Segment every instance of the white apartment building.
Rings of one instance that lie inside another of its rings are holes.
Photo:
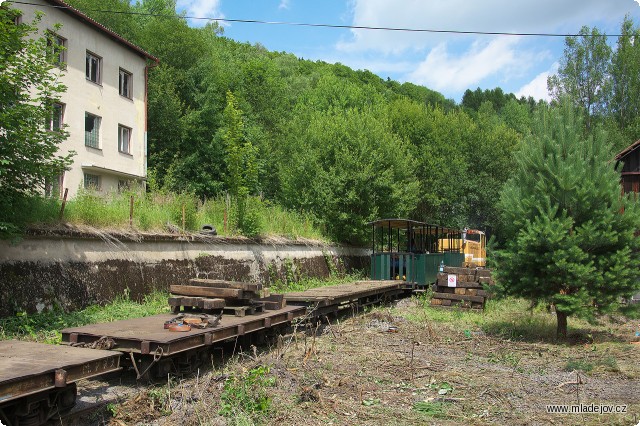
[[[39,24],[40,33],[47,31],[54,34],[53,43],[65,49],[57,49],[56,61],[62,70],[61,82],[68,88],[54,108],[54,113],[48,126],[55,128],[66,124],[69,136],[60,146],[60,152],[76,151],[71,170],[65,172],[52,186],[53,195],[62,194],[64,189],[68,188],[69,197],[75,196],[80,188],[96,189],[102,193],[116,191],[133,183],[144,183],[146,176],[147,153],[146,138],[147,106],[147,73],[149,67],[158,63],[157,59],[112,31],[60,0],[29,0],[30,4],[10,3],[10,7],[22,10],[22,22],[31,22],[37,10],[45,13]]]

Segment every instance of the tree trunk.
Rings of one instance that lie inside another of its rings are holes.
[[[557,337],[559,338],[566,339],[567,335],[567,313],[559,311],[556,310],[557,322]]]

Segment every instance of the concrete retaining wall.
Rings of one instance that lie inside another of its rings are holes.
[[[282,240],[256,240],[202,236],[148,235],[87,235],[77,232],[49,234],[43,233],[30,235],[16,245],[0,240],[0,317],[9,316],[21,311],[34,312],[59,307],[66,310],[78,309],[94,303],[105,303],[128,290],[132,298],[138,299],[155,289],[168,289],[168,285],[184,283],[190,278],[197,277],[270,283],[279,278],[297,276],[328,277],[331,268],[346,270],[367,268],[369,251],[365,249],[331,246]]]

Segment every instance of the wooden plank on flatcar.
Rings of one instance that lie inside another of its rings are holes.
[[[207,287],[178,285],[170,285],[170,292],[177,295],[192,296],[197,296],[211,298],[219,298],[244,299],[244,293],[242,289],[221,288]]]
[[[480,296],[461,295],[457,294],[441,293],[434,293],[433,297],[436,298],[441,299],[458,300],[463,301],[484,302],[484,297]]]
[[[189,280],[190,285],[196,286],[237,289],[249,291],[256,292],[263,289],[263,285],[258,283],[248,283],[232,281],[209,279],[195,278]]]
[[[226,303],[225,299],[217,298],[204,298],[203,301],[202,308],[206,310],[211,309],[220,309],[225,307]]]
[[[262,303],[267,310],[275,310],[280,309],[286,306],[286,300],[283,294],[273,294],[269,296],[257,300]]]
[[[300,292],[294,292],[286,293],[285,296],[287,303],[302,304],[322,306],[335,305],[357,300],[364,297],[375,295],[384,295],[402,289],[406,282],[399,280],[390,280],[388,281],[359,281],[351,284],[347,284],[315,288]]]
[[[0,341],[0,403],[6,402],[35,393],[52,389],[56,387],[55,372],[64,370],[64,381],[63,385],[115,371],[120,369],[119,363],[121,354],[117,352],[38,343],[12,340]]]

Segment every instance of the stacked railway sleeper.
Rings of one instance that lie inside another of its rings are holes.
[[[168,300],[173,313],[178,313],[182,310],[186,312],[197,311],[214,314],[232,314],[236,316],[243,316],[271,310],[276,310],[285,307],[286,303],[282,295],[271,296],[268,288],[259,283],[250,283],[220,280],[216,280],[195,278],[190,280],[188,285],[170,285],[172,295]]]
[[[193,279],[185,286],[171,286],[172,295],[168,302],[173,312],[146,317],[62,329],[62,345],[8,341],[0,342],[0,421],[6,426],[37,426],[64,415],[74,407],[76,399],[76,381],[123,370],[134,371],[137,379],[166,379],[167,375],[187,373],[211,359],[212,355],[259,343],[271,334],[275,337],[297,321],[318,319],[347,307],[358,309],[369,304],[386,302],[410,293],[403,281],[364,281],[336,286],[331,286],[284,294],[271,294],[259,284],[228,281]],[[172,327],[175,324],[189,327]]]
[[[434,293],[431,301],[431,305],[436,306],[454,306],[471,309],[484,309],[488,294],[485,286],[494,284],[490,270],[481,268],[471,268],[451,267],[445,266],[442,272],[438,273],[436,282],[434,286]]]

